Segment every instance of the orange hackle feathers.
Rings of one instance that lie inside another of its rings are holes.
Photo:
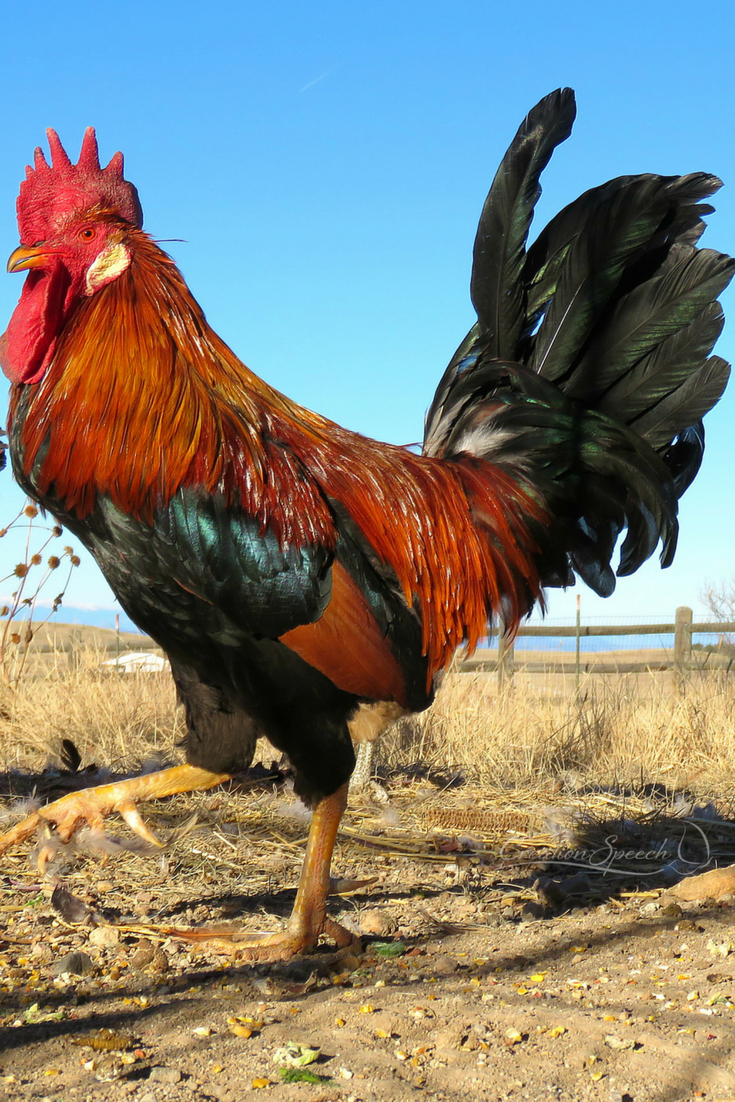
[[[131,232],[133,263],[118,279],[81,303],[65,330],[52,363],[31,401],[22,434],[25,470],[32,470],[41,494],[51,492],[80,518],[91,512],[97,495],[107,495],[122,511],[146,521],[182,487],[198,487],[244,509],[276,533],[283,544],[319,543],[333,550],[338,534],[330,499],[340,503],[380,559],[392,568],[407,602],[420,612],[430,677],[447,664],[458,645],[466,640],[472,648],[485,633],[490,610],[500,610],[511,629],[540,593],[529,523],[545,523],[543,507],[518,482],[485,462],[464,457],[451,461],[432,459],[352,433],[288,400],[249,371],[212,331],[172,261],[142,231]]]

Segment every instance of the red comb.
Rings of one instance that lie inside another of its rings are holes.
[[[100,165],[95,129],[89,126],[85,132],[78,162],[73,165],[54,129],[46,130],[52,159],[49,165],[40,147],[35,150],[34,167],[26,167],[26,178],[21,184],[17,205],[20,238],[23,245],[30,246],[51,236],[70,216],[100,205],[117,213],[124,220],[138,227],[142,227],[142,212],[135,187],[123,178],[123,155],[117,152],[104,169]]]

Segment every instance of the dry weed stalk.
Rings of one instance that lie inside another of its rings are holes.
[[[30,500],[9,524],[0,530],[0,539],[21,524],[27,523],[24,555],[11,574],[2,579],[0,585],[12,580],[18,582],[17,589],[12,593],[9,604],[0,607],[0,617],[5,620],[0,637],[0,670],[7,685],[17,684],[23,675],[30,646],[36,631],[45,624],[60,606],[69,583],[72,571],[81,562],[71,546],[65,546],[61,552],[44,557],[50,545],[62,536],[64,530],[58,525],[49,526],[38,522],[39,509]],[[47,616],[39,622],[35,617],[38,600],[51,577],[62,564],[63,559],[68,562],[68,571],[60,590],[53,600]]]

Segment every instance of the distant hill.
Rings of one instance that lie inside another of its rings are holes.
[[[25,676],[44,676],[52,669],[58,669],[61,661],[63,668],[99,668],[108,660],[130,653],[151,652],[161,654],[160,650],[149,636],[133,631],[120,630],[119,637],[114,628],[100,627],[86,623],[68,623],[52,618],[46,623],[35,619],[30,626],[32,635],[28,642],[28,623],[13,624],[19,638],[14,642],[10,637],[6,644],[6,670],[11,680],[23,670]]]
[[[115,630],[115,616],[120,615],[120,632],[130,632],[140,634],[138,628],[121,609],[109,608],[79,608],[63,603],[58,611],[49,621],[49,626],[56,623],[75,624]],[[48,614],[49,608],[39,604],[36,607],[36,619],[44,619]]]
[[[32,649],[38,651],[49,650],[67,650],[72,648],[87,647],[103,650],[114,651],[117,646],[117,634],[114,628],[100,627],[90,624],[60,622],[52,618],[46,623],[33,621],[33,638]],[[123,631],[121,626],[119,637],[121,650],[126,651],[132,650],[137,651],[159,649],[150,637],[136,631]]]

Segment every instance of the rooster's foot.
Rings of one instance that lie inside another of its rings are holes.
[[[321,934],[334,940],[338,949],[351,948],[357,956],[362,952],[362,944],[358,937],[332,919],[326,918],[316,928],[307,923],[295,922],[293,916],[286,929],[276,933],[207,929],[190,929],[178,927],[156,927],[155,932],[163,936],[182,939],[192,944],[227,954],[244,961],[267,963],[286,961],[298,955],[315,951]]]
[[[0,855],[11,847],[27,840],[40,827],[53,827],[57,841],[68,843],[78,828],[85,824],[94,831],[102,831],[105,817],[114,812],[118,812],[131,829],[151,845],[160,847],[162,843],[146,825],[137,808],[136,800],[155,798],[212,786],[230,779],[228,774],[216,774],[192,766],[184,765],[110,784],[95,787],[68,794],[40,809],[0,836]],[[47,863],[58,847],[53,843],[48,841],[41,844],[37,859],[39,871],[44,874]]]

